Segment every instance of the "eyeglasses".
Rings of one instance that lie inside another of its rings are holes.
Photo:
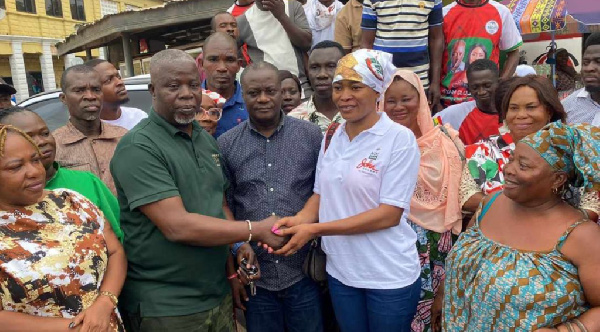
[[[215,121],[219,121],[222,115],[222,110],[219,108],[215,108],[205,109],[201,107],[199,112],[198,113],[198,118],[201,120],[205,120],[207,119]]]

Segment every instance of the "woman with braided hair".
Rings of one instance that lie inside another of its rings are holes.
[[[0,326],[22,331],[33,331],[42,328],[54,331],[124,331],[116,307],[125,276],[126,262],[124,251],[109,224],[95,205],[76,192],[64,189],[45,190],[45,171],[40,150],[32,138],[19,128],[0,123],[0,221]]]

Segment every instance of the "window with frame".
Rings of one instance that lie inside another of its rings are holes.
[[[5,0],[0,0],[0,9],[6,9]]]
[[[36,12],[35,0],[16,0],[16,7],[17,11],[31,13],[35,14]]]
[[[84,1],[82,0],[70,0],[70,4],[71,12],[72,19],[82,21],[86,21],[86,19],[84,7]]]
[[[46,9],[46,13],[48,16],[63,17],[61,0],[45,0]]]

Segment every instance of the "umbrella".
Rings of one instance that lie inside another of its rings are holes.
[[[600,1],[596,0],[505,0],[501,2],[509,8],[518,27],[522,34],[527,34],[556,31],[565,28],[568,22],[567,15],[569,15],[579,22],[578,28],[579,32],[589,32],[593,30],[600,31]]]
[[[576,20],[580,22],[580,32],[587,32],[600,31],[600,1],[596,0],[568,0],[567,5],[567,13],[571,16]]]
[[[554,32],[563,29],[567,26],[567,15],[569,15],[578,21],[577,31],[582,32],[588,32],[596,29],[600,30],[600,0],[504,0],[503,3],[510,9],[514,19],[522,35],[545,32],[551,32],[552,36],[552,41],[550,45],[552,49],[556,48],[555,37]],[[552,73],[553,83],[555,83],[555,68],[553,52],[548,63],[552,63]]]

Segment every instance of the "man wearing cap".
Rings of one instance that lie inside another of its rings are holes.
[[[15,88],[12,86],[8,84],[1,78],[0,79],[0,109],[4,109],[9,108],[12,106],[11,100],[11,96],[17,92]]]

